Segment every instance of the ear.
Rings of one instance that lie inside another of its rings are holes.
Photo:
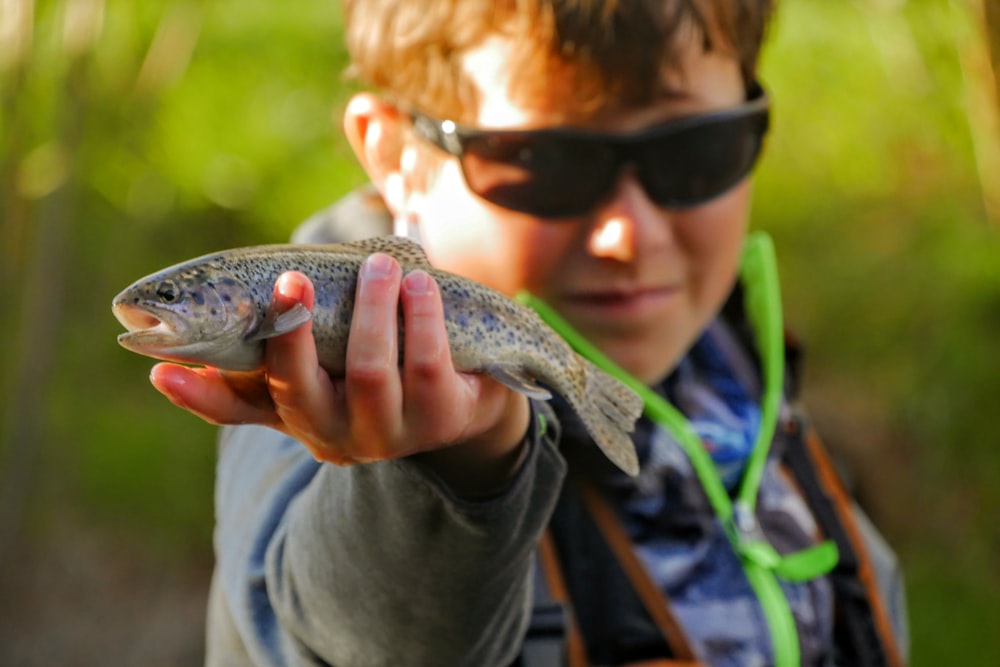
[[[344,116],[344,131],[348,141],[361,164],[393,213],[400,211],[403,203],[401,160],[403,145],[403,124],[405,120],[398,110],[370,93],[359,93],[352,97],[346,108]]]

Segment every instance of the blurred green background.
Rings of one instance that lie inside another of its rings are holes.
[[[348,94],[336,1],[0,0],[0,336],[0,665],[198,665],[202,659],[204,599],[212,562],[214,429],[163,400],[145,381],[151,361],[124,351],[114,341],[121,328],[110,314],[110,298],[133,279],[170,263],[223,247],[285,240],[296,223],[364,181],[339,133],[339,112]],[[762,69],[774,100],[774,131],[757,178],[754,225],[771,231],[777,241],[790,326],[807,342],[807,402],[859,495],[905,561],[910,597],[915,665],[1000,665],[1000,450],[1000,354],[1000,119],[997,96],[1000,8],[991,0],[781,0]]]

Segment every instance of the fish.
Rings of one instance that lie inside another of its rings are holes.
[[[112,312],[127,331],[118,335],[118,343],[132,352],[162,360],[213,367],[234,373],[263,370],[265,341],[311,322],[320,365],[333,376],[343,376],[358,273],[367,256],[385,252],[397,260],[405,273],[419,269],[431,275],[438,284],[443,302],[445,325],[454,368],[460,371],[487,374],[509,388],[537,400],[548,400],[558,393],[575,413],[605,456],[629,475],[639,474],[638,458],[630,435],[643,408],[642,399],[629,387],[579,354],[532,309],[485,285],[432,266],[418,242],[399,236],[380,236],[349,243],[260,245],[224,250],[185,261],[137,280],[113,298]],[[306,274],[316,287],[313,311],[299,304],[279,314],[269,308],[276,279],[288,269]],[[401,315],[399,325],[400,344],[405,335]]]

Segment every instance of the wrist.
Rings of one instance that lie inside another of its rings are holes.
[[[491,428],[474,437],[444,448],[414,455],[423,463],[429,466],[459,497],[470,498],[484,497],[495,494],[510,480],[519,469],[529,449],[531,407],[527,398],[512,391],[502,418]]]

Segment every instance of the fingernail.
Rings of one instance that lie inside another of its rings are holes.
[[[413,294],[425,294],[432,292],[432,285],[430,276],[425,272],[421,270],[414,270],[406,276],[405,282],[408,293]]]
[[[371,279],[380,279],[389,276],[393,268],[393,261],[391,257],[385,254],[377,253],[368,257],[364,267],[365,277]]]
[[[179,407],[187,409],[188,405],[176,392],[179,390],[183,391],[186,381],[184,378],[173,375],[169,375],[163,376],[158,373],[156,365],[150,372],[150,381],[156,389],[173,403]]]
[[[292,300],[301,300],[302,296],[302,292],[301,285],[286,274],[279,277],[277,288],[278,292],[283,296]]]

